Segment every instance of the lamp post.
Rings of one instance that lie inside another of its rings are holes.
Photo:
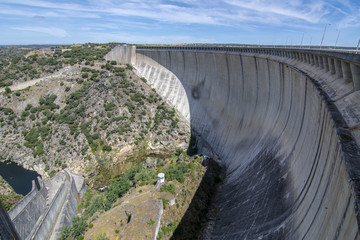
[[[337,29],[338,33],[337,38],[335,44],[335,50],[338,42],[338,41],[340,33],[340,29]]]
[[[303,32],[301,41],[300,46],[301,47],[303,42],[304,36],[306,32]]]
[[[320,50],[322,47],[322,46],[324,38],[326,31],[328,25],[332,25],[328,23],[327,25],[326,23],[324,30],[322,38],[320,45]]]

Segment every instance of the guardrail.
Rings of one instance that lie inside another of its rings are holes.
[[[352,82],[355,91],[360,90],[360,54],[345,52],[325,50],[319,50],[296,48],[283,48],[261,47],[257,48],[251,47],[190,47],[168,46],[136,46],[137,49],[142,50],[151,50],[184,51],[200,51],[232,53],[239,53],[268,55],[292,59],[314,66],[338,78],[343,78],[346,84]]]

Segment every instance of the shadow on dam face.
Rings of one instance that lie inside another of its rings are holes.
[[[214,51],[178,50],[142,48],[136,50],[136,61],[134,65],[138,74],[146,78],[151,85],[185,117],[189,120],[193,134],[197,136],[197,145],[200,152],[212,157],[222,159],[217,163],[221,166],[222,182],[216,187],[212,181],[215,171],[209,168],[189,208],[174,235],[172,239],[186,239],[180,230],[188,225],[200,225],[189,229],[193,234],[205,239],[359,239],[358,229],[359,161],[359,148],[334,102],[324,90],[323,86],[298,67],[278,59],[249,54]],[[201,212],[201,216],[194,216],[193,208],[209,208]],[[315,75],[321,76],[322,72],[312,69]],[[337,79],[345,88],[350,85]],[[202,198],[212,200],[200,202]]]

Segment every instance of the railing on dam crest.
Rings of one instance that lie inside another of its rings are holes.
[[[353,82],[354,90],[360,90],[360,54],[339,52],[338,51],[303,49],[281,48],[273,48],[235,47],[189,47],[167,46],[140,46],[136,46],[137,49],[146,50],[162,50],[185,51],[198,51],[221,52],[236,53],[251,54],[268,55],[292,59],[314,66],[339,78],[343,78],[346,83]]]

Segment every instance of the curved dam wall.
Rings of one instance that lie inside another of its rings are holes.
[[[217,214],[212,223],[208,225],[205,238],[210,239],[359,239],[358,209],[359,181],[359,129],[359,56],[324,52],[293,50],[249,49],[145,47],[139,46],[136,51],[136,60],[134,65],[139,75],[145,77],[150,85],[185,117],[189,120],[193,132],[197,137],[198,149],[207,155],[220,157],[225,175],[221,189],[216,198]]]

